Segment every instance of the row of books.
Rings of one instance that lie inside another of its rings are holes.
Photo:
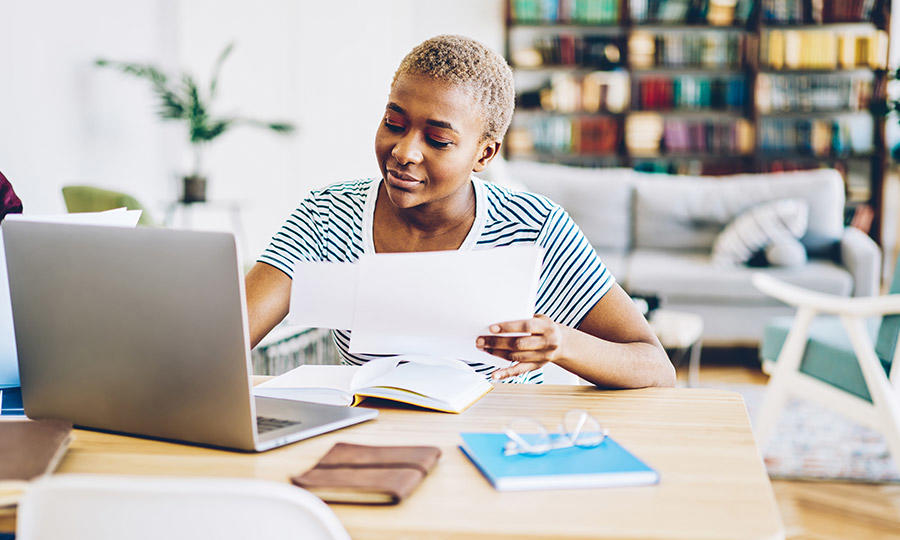
[[[761,5],[763,20],[770,23],[787,23],[792,24],[867,21],[871,21],[875,0],[763,0]],[[810,9],[809,20],[806,19],[804,12],[804,2],[810,2]]]
[[[665,153],[674,154],[686,154],[703,153],[737,155],[750,154],[754,151],[755,141],[753,126],[748,120],[740,118],[732,120],[696,120],[665,118],[657,113],[637,113],[628,116],[625,125],[625,142],[630,154],[637,156],[657,155]]]
[[[744,76],[727,78],[700,76],[683,76],[661,77],[642,77],[635,84],[636,88],[634,93],[633,108],[647,110],[672,109],[722,109],[739,110],[745,105],[747,92]]]
[[[754,150],[755,142],[753,126],[747,119],[737,119],[733,121],[690,120],[665,118],[661,149],[668,153],[707,153],[730,154],[751,154]]]
[[[518,23],[575,23],[598,24],[614,24],[618,22],[619,16],[619,0],[510,0],[510,16],[512,21]]]
[[[584,112],[588,113],[607,112],[617,113],[622,112],[627,108],[630,100],[630,81],[627,73],[623,71],[596,71],[580,77],[569,73],[556,73],[551,76],[545,86],[536,90],[520,91],[517,95],[519,110],[535,109],[563,113],[575,113]]]
[[[757,111],[764,113],[783,111],[800,111],[804,112],[823,111],[858,111],[867,109],[872,95],[873,79],[870,73],[850,76],[828,74],[774,75],[762,73],[757,77],[756,99]]]
[[[777,69],[828,69],[866,67],[874,69],[886,68],[888,52],[888,35],[882,30],[868,30],[864,32],[821,30],[769,30],[763,34],[760,50],[760,60],[762,65]]]
[[[515,67],[535,68],[543,66],[566,65],[574,65],[607,70],[622,66],[624,60],[621,52],[622,40],[617,36],[607,36],[561,33],[554,35],[543,35],[535,36],[530,43],[523,46],[515,46],[511,56]]]
[[[548,116],[530,118],[524,121],[519,118],[511,128],[507,141],[510,153],[515,155],[552,154],[584,154],[588,155],[607,154],[615,154],[619,140],[619,129],[617,119],[609,117],[570,117]]]
[[[748,19],[753,6],[753,0],[629,0],[631,20],[638,23],[656,22],[671,23],[707,23],[715,25],[730,25],[736,23],[741,24]]]
[[[799,119],[769,118],[761,119],[759,123],[759,147],[761,151],[774,153],[785,152],[822,156],[843,157],[853,155],[867,155],[874,150],[872,117],[866,114],[837,119]]]
[[[644,31],[634,31],[629,39],[629,56],[632,67],[647,68],[656,66],[673,67],[691,67],[718,68],[739,67],[742,63],[745,47],[745,38],[744,34],[719,32],[689,33],[680,32],[657,34]]]

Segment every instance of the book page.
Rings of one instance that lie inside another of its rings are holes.
[[[354,399],[350,390],[351,381],[356,371],[361,368],[354,366],[331,365],[303,365],[254,387],[253,392],[254,396],[287,399],[337,405],[350,405]]]
[[[390,388],[398,388],[435,399],[449,404],[456,403],[458,395],[469,394],[472,387],[481,386],[488,384],[482,376],[470,369],[464,370],[448,365],[440,365],[411,362],[402,364],[385,374],[369,382],[369,388],[385,387]]]

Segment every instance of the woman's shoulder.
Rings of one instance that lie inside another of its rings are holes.
[[[543,195],[482,180],[479,180],[484,187],[490,215],[491,213],[499,219],[513,221],[527,221],[542,224],[552,215],[562,207]]]
[[[362,179],[357,179],[341,181],[329,184],[323,187],[312,189],[309,193],[308,198],[317,199],[329,198],[364,197],[376,179],[372,178],[364,178]]]

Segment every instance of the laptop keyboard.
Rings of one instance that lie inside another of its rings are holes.
[[[294,425],[298,425],[302,422],[266,417],[259,416],[256,418],[257,422],[257,429],[259,434],[265,433],[271,431]]]

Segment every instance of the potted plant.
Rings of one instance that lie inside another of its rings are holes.
[[[112,68],[149,81],[160,102],[158,114],[163,120],[179,120],[187,124],[193,155],[193,167],[191,173],[183,177],[183,188],[182,203],[205,202],[207,181],[202,171],[204,150],[209,143],[223,134],[232,127],[242,125],[258,127],[284,134],[293,132],[294,127],[291,123],[265,121],[234,116],[214,116],[210,110],[217,95],[219,74],[223,63],[233,50],[233,43],[225,47],[217,59],[213,69],[211,80],[205,92],[201,90],[194,77],[187,73],[180,73],[177,79],[172,79],[152,64],[111,61],[103,58],[95,60],[97,66]]]

